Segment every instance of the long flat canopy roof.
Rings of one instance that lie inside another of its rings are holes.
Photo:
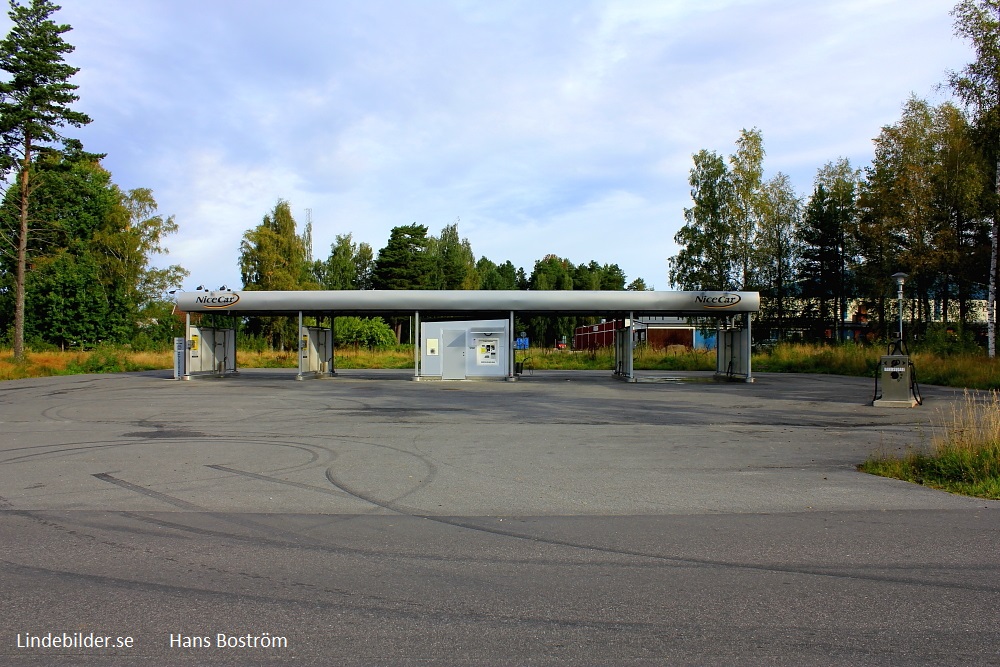
[[[429,313],[520,312],[593,314],[602,313],[668,314],[673,315],[719,317],[734,313],[751,313],[760,310],[760,298],[758,292],[688,291],[552,291],[488,290],[355,290],[333,291],[215,291],[177,292],[175,310],[181,312],[230,312],[244,314],[272,315],[293,313],[376,314],[425,312]]]

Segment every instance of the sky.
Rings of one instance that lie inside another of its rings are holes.
[[[630,280],[669,290],[667,259],[679,251],[673,240],[691,203],[688,179],[693,155],[703,148],[730,156],[742,129],[759,128],[763,137],[765,178],[788,173],[799,195],[808,197],[818,168],[843,157],[861,169],[872,159],[872,141],[883,126],[894,123],[911,94],[938,103],[951,98],[941,84],[973,58],[969,44],[953,35],[952,0],[228,0],[63,0],[54,20],[73,26],[64,38],[76,48],[66,61],[79,68],[77,109],[91,115],[91,125],[66,130],[92,152],[107,153],[103,163],[121,189],[151,188],[162,215],[174,216],[180,230],[165,240],[170,253],[153,264],[179,264],[191,272],[183,288],[240,286],[239,242],[281,199],[289,202],[300,229],[312,221],[314,258],[325,259],[338,233],[382,249],[393,227],[418,222],[435,235],[454,222],[477,256],[533,270],[534,262],[551,253],[577,263],[618,264]]]

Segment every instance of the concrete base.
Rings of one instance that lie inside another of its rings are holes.
[[[714,380],[721,382],[736,382],[753,383],[755,380],[753,376],[737,375],[731,375],[724,373],[720,373],[716,372],[714,376]]]
[[[911,398],[908,400],[892,400],[880,399],[873,401],[873,407],[879,407],[904,408],[910,408],[914,407],[918,404],[915,398]]]
[[[317,372],[309,372],[305,373],[301,373],[297,374],[295,379],[298,381],[302,381],[308,379],[313,380],[313,379],[317,380],[332,379],[337,377],[337,373]]]
[[[516,379],[505,376],[467,376],[463,378],[450,378],[446,379],[438,375],[420,375],[418,376],[412,376],[410,380],[417,381],[450,382],[483,382],[510,381]]]
[[[220,374],[214,371],[201,371],[203,372],[190,373],[182,375],[179,379],[184,381],[210,379],[226,379],[240,375],[238,371],[227,372]]]

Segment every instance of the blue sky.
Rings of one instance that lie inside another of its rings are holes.
[[[90,151],[108,153],[105,164],[121,188],[151,187],[164,215],[174,215],[181,231],[166,240],[172,254],[157,263],[179,263],[192,273],[185,287],[239,285],[238,248],[243,232],[257,225],[279,198],[289,201],[300,228],[312,217],[315,257],[325,258],[336,234],[349,233],[379,250],[394,226],[418,222],[436,233],[455,220],[476,254],[530,269],[549,252],[579,262],[617,263],[628,276],[668,290],[667,259],[678,251],[672,240],[690,203],[687,177],[693,154],[703,148],[729,155],[742,128],[758,127],[764,136],[766,177],[787,172],[801,195],[808,196],[817,168],[842,156],[864,168],[881,126],[894,122],[910,93],[938,102],[948,98],[937,86],[972,57],[967,44],[953,36],[950,0],[506,0],[286,0],[65,0],[55,19],[73,26],[66,38],[77,50],[67,59],[80,70],[78,107],[95,121],[73,132]]]

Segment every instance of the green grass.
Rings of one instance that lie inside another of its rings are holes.
[[[752,355],[752,366],[754,371],[767,372],[812,373],[858,376],[871,376],[877,366],[880,353],[876,348],[853,345],[824,345],[783,343],[776,346],[771,351]]]
[[[63,375],[94,373],[109,373],[164,369],[172,367],[172,357],[170,352],[138,352],[115,348],[100,348],[90,351],[29,351],[24,361],[20,363],[14,362],[12,350],[0,350],[0,380],[22,379]]]
[[[101,348],[93,351],[50,351],[30,352],[25,363],[15,364],[9,349],[0,351],[0,380],[78,373],[115,372],[172,368],[172,352],[137,352],[123,348]],[[873,377],[880,355],[886,351],[883,346],[782,344],[770,351],[753,355],[753,372],[788,372],[832,374]],[[1000,389],[1000,360],[987,358],[984,354],[959,354],[944,356],[918,352],[912,355],[919,383],[987,390]],[[516,360],[531,359],[524,367],[539,370],[614,370],[614,353],[611,347],[590,351],[555,350],[551,348],[533,348],[527,352],[517,352]],[[671,350],[653,350],[640,345],[635,352],[636,370],[671,371],[713,371],[716,363],[715,351]],[[346,347],[337,349],[337,368],[366,369],[371,368],[404,369],[413,367],[413,346],[401,345],[389,348],[375,349]],[[297,368],[297,357],[295,351],[274,351],[256,352],[240,349],[237,356],[240,368]]]
[[[1000,499],[1000,393],[992,392],[966,392],[964,401],[957,404],[940,419],[930,446],[926,451],[910,448],[901,454],[878,452],[857,467],[860,471],[881,476],[899,479],[959,494],[990,499]]]
[[[553,348],[533,348],[527,352],[517,351],[516,362],[525,362],[525,370],[613,370],[615,366],[614,348],[601,348],[587,351],[557,350]],[[634,366],[636,370],[695,371],[713,371],[716,366],[716,356],[714,351],[694,350],[673,351],[655,350],[642,346],[635,349]]]
[[[884,346],[790,344],[780,344],[769,352],[753,355],[752,364],[753,372],[785,372],[835,374],[873,378],[879,359],[887,351]],[[945,356],[919,351],[911,355],[915,368],[918,383],[986,390],[1000,389],[1000,359],[990,359],[984,354],[954,354]]]

